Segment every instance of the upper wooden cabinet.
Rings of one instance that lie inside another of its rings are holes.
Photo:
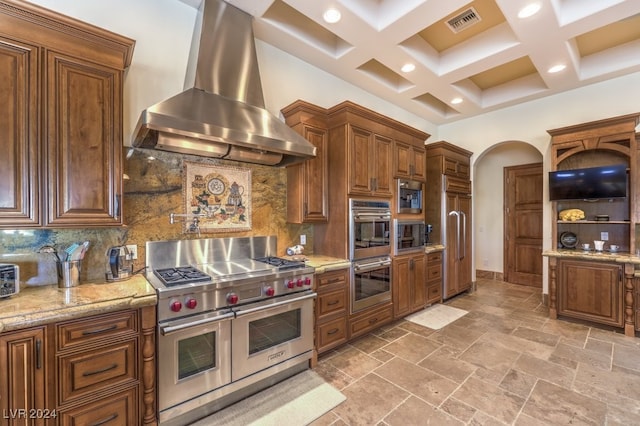
[[[16,0],[0,0],[0,89],[9,101],[1,105],[0,134],[6,155],[0,160],[2,183],[0,187],[0,227],[74,227],[122,225],[121,203],[122,187],[122,89],[123,71],[131,62],[135,41],[25,2]]]
[[[427,157],[434,159],[431,162],[432,168],[440,173],[445,175],[468,180],[470,179],[470,158],[471,154],[466,150],[451,144],[443,141],[434,143],[428,145]]]
[[[303,223],[324,222],[328,221],[328,131],[326,119],[326,110],[308,103],[299,100],[281,110],[287,124],[313,144],[317,149],[316,158],[292,165],[287,167],[287,221],[291,223]]]
[[[422,182],[426,182],[426,150],[423,144],[416,144],[406,143],[396,139],[394,146],[394,177],[414,180]]]

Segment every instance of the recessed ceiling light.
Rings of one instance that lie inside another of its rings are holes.
[[[531,3],[526,6],[519,11],[518,13],[518,17],[522,19],[527,18],[535,14],[539,11],[541,7],[540,3],[535,2],[537,3]]]
[[[459,97],[458,97],[451,99],[451,103],[455,105],[455,104],[459,104],[463,102],[463,99]]]
[[[402,66],[401,71],[406,73],[411,72],[415,70],[415,65],[412,63],[407,63]]]
[[[562,64],[557,64],[559,65],[552,66],[552,67],[548,69],[548,73],[556,73],[561,71],[565,69],[566,67],[566,65]]]
[[[341,18],[341,14],[340,11],[334,8],[330,8],[325,11],[323,15],[323,19],[328,23],[334,23],[338,22]]]

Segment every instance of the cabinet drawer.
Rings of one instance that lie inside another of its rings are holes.
[[[427,291],[427,300],[429,303],[433,303],[435,301],[440,301],[442,296],[442,285],[441,281],[436,283],[428,284]]]
[[[471,194],[471,182],[467,180],[460,179],[447,176],[446,178],[445,189],[446,192],[450,192],[464,194]]]
[[[341,269],[343,270],[332,271],[320,274],[316,276],[316,280],[318,288],[318,290],[330,286],[341,285],[346,285],[348,281],[349,269]]]
[[[56,323],[57,347],[58,351],[69,349],[82,345],[93,343],[104,344],[106,339],[138,334],[137,315],[137,311],[126,311],[96,316],[86,319],[82,319],[66,322]]]
[[[93,394],[98,391],[129,382],[135,384],[137,380],[137,340],[133,339],[129,341],[85,352],[58,357],[59,378],[58,382],[59,392],[59,405],[74,399]]]
[[[441,263],[436,265],[428,265],[427,270],[427,281],[433,280],[437,280],[442,278],[442,267]]]
[[[391,321],[393,317],[393,305],[390,304],[380,308],[373,310],[369,313],[358,314],[350,319],[350,338],[356,337],[387,323]]]
[[[434,264],[436,263],[441,264],[443,259],[443,255],[442,251],[438,251],[440,252],[436,252],[427,254],[427,262],[430,264]]]
[[[63,410],[59,413],[61,426],[97,425],[114,426],[126,426],[138,424],[137,403],[137,392],[135,387],[126,391],[97,400],[68,411]]]
[[[317,351],[320,353],[337,346],[347,341],[347,318],[346,317],[339,318],[317,326],[317,337],[316,335],[317,343],[316,342]]]
[[[319,294],[317,298],[317,317],[319,320],[328,315],[340,312],[344,312],[346,315],[347,297],[347,288],[329,292],[325,294]]]

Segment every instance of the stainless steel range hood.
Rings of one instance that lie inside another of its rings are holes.
[[[221,0],[203,0],[196,21],[185,83],[186,90],[143,111],[134,131],[132,143],[133,147],[152,148],[188,154],[246,162],[282,166],[299,162],[315,157],[317,148],[265,109],[255,47],[251,15]]]

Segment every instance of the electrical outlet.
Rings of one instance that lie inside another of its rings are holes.
[[[609,236],[608,232],[601,232],[600,235],[601,233],[601,237],[600,239],[604,241],[608,241],[609,237]]]
[[[306,235],[302,234],[304,235],[300,235],[300,243],[301,245],[305,245],[307,241],[306,240]]]
[[[129,258],[130,260],[134,260],[138,258],[137,251],[137,245],[126,245],[127,248],[129,252]]]

